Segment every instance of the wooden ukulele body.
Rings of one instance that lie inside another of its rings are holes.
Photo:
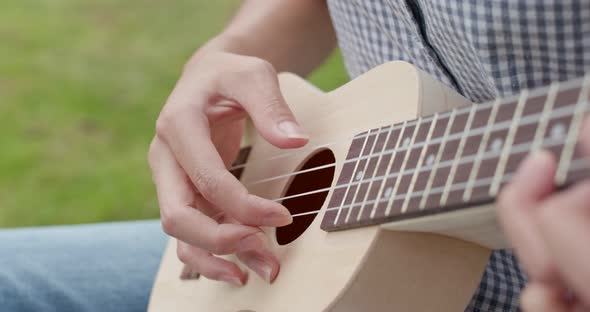
[[[319,228],[332,191],[330,192],[321,211],[303,234],[293,242],[281,246],[276,243],[274,229],[265,229],[281,262],[281,272],[271,286],[251,272],[246,286],[238,288],[219,282],[203,279],[183,281],[178,278],[183,266],[177,258],[175,240],[171,240],[165,252],[150,301],[150,311],[409,311],[463,311],[480,281],[490,254],[490,249],[477,244],[441,235],[403,231],[393,231],[383,226],[374,226],[328,233]],[[282,91],[298,120],[310,134],[311,139],[308,145],[287,157],[280,156],[291,151],[279,150],[259,137],[255,138],[242,181],[253,181],[298,170],[307,159],[315,153],[318,145],[334,142],[339,142],[329,146],[336,159],[334,186],[350,145],[350,138],[363,131],[468,104],[466,100],[409,64],[402,62],[392,62],[378,67],[335,91],[323,93],[292,74],[281,74],[280,79]],[[247,186],[252,193],[268,198],[278,198],[284,195],[290,181],[286,178],[272,182]]]

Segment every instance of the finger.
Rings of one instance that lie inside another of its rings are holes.
[[[155,147],[156,151],[151,152],[150,162],[156,186],[161,212],[162,225],[165,232],[169,235],[195,246],[200,247],[216,254],[227,254],[249,247],[243,245],[253,240],[246,237],[260,232],[259,228],[236,224],[219,224],[200,211],[190,206],[196,199],[192,192],[189,182],[167,147],[156,142]]]
[[[238,252],[237,255],[238,259],[248,267],[254,271],[259,276],[268,283],[272,283],[276,278],[279,272],[280,266],[278,259],[270,252],[268,247],[264,246],[254,246],[258,243],[252,242],[252,248],[246,251]],[[262,238],[257,242],[264,242],[266,246],[268,241],[266,238]],[[258,236],[264,236],[263,232],[258,234]]]
[[[521,165],[511,183],[502,190],[498,202],[499,219],[508,238],[514,248],[519,259],[528,273],[534,278],[545,278],[549,275],[553,275],[554,270],[550,256],[547,254],[536,225],[531,215],[538,202],[544,198],[553,191],[553,178],[556,168],[555,162],[550,152],[543,151],[528,156]]]
[[[178,241],[177,248],[177,254],[179,259],[193,270],[210,279],[224,281],[234,285],[235,286],[243,286],[247,279],[247,274],[239,269],[237,265],[229,261],[220,258],[202,249],[194,247],[181,241]]]
[[[548,199],[539,210],[538,214],[540,233],[548,249],[552,255],[559,271],[566,284],[572,288],[581,301],[590,307],[590,291],[588,287],[590,280],[590,245],[588,241],[590,237],[590,181],[584,181]]]
[[[210,137],[208,122],[205,118],[195,114],[182,114],[182,116],[177,116],[173,122],[159,126],[159,133],[165,139],[165,143],[172,149],[176,158],[195,186],[206,200],[238,220],[242,223],[250,225],[277,226],[283,226],[293,222],[288,210],[279,204],[248,193],[246,189],[226,168]]]
[[[271,64],[258,58],[240,56],[235,59],[236,69],[223,77],[217,82],[220,93],[225,97],[238,103],[247,111],[260,134],[270,143],[281,148],[293,148],[305,145],[309,138],[303,129],[298,123],[282,95],[276,72]]]
[[[148,155],[148,161],[152,175],[152,179],[156,187],[157,195],[160,207],[165,207],[179,205],[188,205],[193,202],[195,198],[192,186],[188,183],[185,175],[179,171],[177,163],[171,157],[167,146],[156,136],[151,143]]]
[[[270,243],[265,233],[262,231],[254,235],[249,236],[240,243],[238,252],[236,254],[239,260],[249,268],[252,270],[266,282],[271,283],[276,279],[280,269],[280,264],[278,258],[271,252]],[[223,216],[223,221],[227,223],[234,223],[237,221],[231,217]]]
[[[211,140],[216,148],[223,161],[226,168],[232,167],[240,152],[240,144],[245,130],[246,124],[245,120],[237,120],[239,121],[228,122],[224,121],[216,122],[211,129]]]
[[[586,117],[580,133],[580,139],[581,145],[584,150],[586,156],[590,158],[590,116],[589,116],[587,117]]]
[[[521,295],[521,306],[525,312],[568,312],[570,309],[564,299],[562,290],[551,286],[552,285],[535,282],[530,282],[523,291]]]

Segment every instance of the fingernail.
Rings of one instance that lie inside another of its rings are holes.
[[[233,275],[222,275],[220,278],[220,280],[231,284],[238,287],[244,286],[241,280],[237,277]]]
[[[278,210],[274,210],[267,215],[264,219],[264,225],[271,226],[284,226],[292,223],[293,218],[292,217],[290,213],[287,209],[282,209]]]
[[[261,232],[255,233],[257,234],[247,236],[247,237],[241,239],[238,243],[237,250],[240,252],[255,250],[259,250],[263,248],[265,244],[266,240],[266,236]]]
[[[280,123],[279,123],[278,127],[288,138],[305,139],[309,139],[309,137],[301,127],[296,123],[292,121],[284,121]]]
[[[269,283],[271,283],[272,271],[272,266],[268,263],[263,260],[259,259],[253,259],[248,262],[248,267],[249,267],[254,271],[264,280]]]

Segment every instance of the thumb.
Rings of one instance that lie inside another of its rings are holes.
[[[553,258],[548,254],[537,227],[532,217],[534,211],[540,201],[553,191],[553,178],[555,170],[555,162],[552,155],[545,150],[537,153],[530,155],[523,161],[514,178],[502,191],[498,200],[498,216],[507,237],[514,247],[519,260],[531,279],[551,277],[555,274]]]
[[[277,88],[277,93],[263,98],[250,107],[247,103],[244,105],[250,116],[255,127],[262,137],[272,144],[280,148],[294,148],[303,146],[308,142],[309,138],[304,129],[299,124]]]
[[[223,89],[231,91],[232,98],[240,104],[246,111],[252,120],[255,127],[263,138],[272,144],[280,148],[294,148],[303,146],[308,142],[309,138],[304,129],[300,126],[281,93],[277,75],[271,64],[263,60],[257,59],[251,59],[252,64],[248,66],[248,75],[239,75],[235,77],[230,76],[225,78]]]

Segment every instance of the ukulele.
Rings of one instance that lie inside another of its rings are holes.
[[[553,153],[558,163],[555,184],[563,188],[590,175],[590,166],[577,145],[579,132],[590,101],[590,78],[559,83],[482,104],[475,105],[410,64],[398,61],[379,66],[332,92],[323,93],[295,75],[286,73],[279,76],[281,89],[297,119],[310,134],[311,139],[305,147],[282,151],[255,135],[250,147],[243,149],[236,164],[230,169],[252,193],[282,203],[293,214],[293,223],[285,227],[264,229],[281,263],[281,272],[271,286],[254,274],[250,274],[246,286],[238,287],[206,279],[181,280],[179,276],[184,266],[176,257],[176,240],[169,240],[154,286],[148,309],[155,311],[464,311],[483,275],[491,250],[508,247],[496,222],[493,202],[503,186],[510,181],[518,165],[531,150],[547,149]]]

